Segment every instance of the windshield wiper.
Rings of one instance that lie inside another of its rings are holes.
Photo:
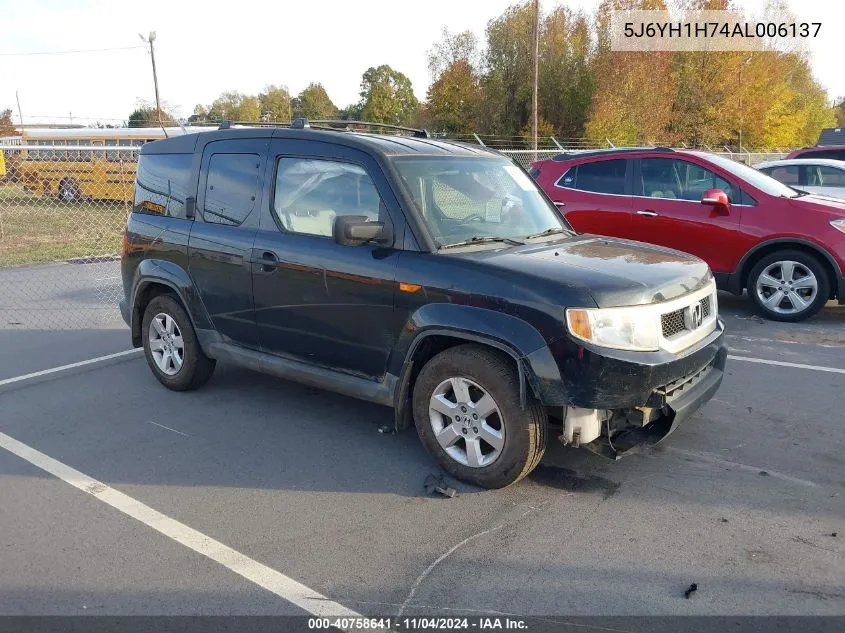
[[[442,249],[446,249],[484,243],[500,242],[512,245],[524,245],[525,242],[511,238],[504,237],[484,236],[482,237],[476,236],[474,237],[460,242],[448,244],[439,247]]]
[[[525,236],[525,239],[531,239],[556,234],[568,232],[562,228],[550,228],[542,232]]]

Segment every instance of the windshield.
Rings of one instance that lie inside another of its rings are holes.
[[[418,209],[439,247],[485,238],[518,240],[541,233],[571,232],[570,228],[557,211],[546,199],[529,176],[508,159],[445,157],[395,158],[394,163],[409,189]]]
[[[767,194],[774,196],[792,198],[799,196],[801,193],[792,188],[753,168],[728,158],[711,154],[702,154],[702,156]]]

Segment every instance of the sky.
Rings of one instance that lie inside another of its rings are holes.
[[[145,0],[141,3],[122,0],[0,0],[0,110],[12,107],[17,121],[16,89],[25,122],[117,122],[125,119],[140,101],[155,102],[150,58],[138,34],[156,31],[155,45],[161,100],[179,116],[188,117],[197,103],[209,105],[225,89],[256,95],[268,84],[283,84],[296,94],[313,81],[321,81],[339,108],[357,102],[362,73],[369,67],[387,63],[411,78],[417,97],[423,100],[430,81],[425,55],[447,26],[453,32],[472,30],[482,39],[486,24],[516,0],[355,0],[321,0],[313,4],[280,0],[273,2],[197,0]],[[832,99],[845,95],[841,39],[845,22],[845,3],[841,0],[786,0],[799,20],[822,23],[819,37],[809,43],[814,73]],[[599,0],[541,0],[545,12],[560,4],[592,11]],[[753,14],[760,14],[766,0],[736,0],[739,5]],[[91,49],[115,49],[106,51],[53,55],[39,53]]]

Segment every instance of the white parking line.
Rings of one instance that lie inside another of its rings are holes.
[[[360,615],[281,573],[258,562],[216,540],[169,517],[133,498],[54,459],[5,434],[0,431],[0,446],[28,462],[62,480],[188,548],[216,562],[246,579],[287,601],[317,616],[333,616],[356,617]]]
[[[135,348],[129,350],[69,364],[53,368],[6,379],[0,380],[0,387],[6,385],[72,369],[100,362],[141,352],[144,348]]]
[[[843,374],[845,374],[845,369],[823,366],[819,366],[804,364],[748,357],[728,355],[728,359],[738,361],[771,365],[825,372]]]

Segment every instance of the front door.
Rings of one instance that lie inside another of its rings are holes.
[[[268,202],[262,210],[261,223],[253,248],[253,284],[260,343],[264,351],[376,379],[384,375],[389,354],[398,335],[394,306],[395,273],[399,251],[391,245],[366,244],[346,247],[333,241],[334,218],[344,215],[366,216],[392,225],[395,245],[402,244],[405,223],[397,202],[378,164],[366,153],[350,148],[294,139],[280,139],[272,142],[266,177]]]
[[[639,161],[639,169],[635,171],[633,207],[634,238],[640,241],[661,245],[695,255],[705,260],[714,272],[732,273],[736,264],[744,253],[734,252],[735,234],[739,227],[742,211],[740,190],[710,170],[690,161],[671,158],[644,158]],[[704,192],[714,187],[724,190],[732,203],[727,210],[701,203]]]

